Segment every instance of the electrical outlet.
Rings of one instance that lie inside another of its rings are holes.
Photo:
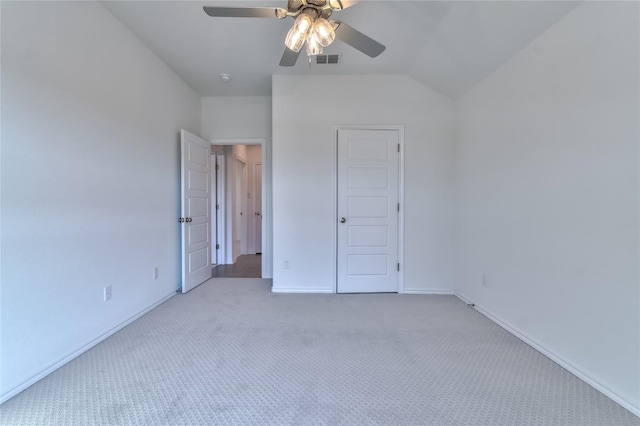
[[[106,302],[112,299],[112,288],[111,286],[107,286],[105,287],[104,288],[104,301]]]
[[[487,275],[486,273],[482,275],[482,286],[488,287],[488,273]]]
[[[157,266],[153,268],[153,276],[154,280],[157,280],[159,276],[159,266],[158,268]]]
[[[284,263],[284,269],[290,269],[290,264],[289,260],[285,260]]]

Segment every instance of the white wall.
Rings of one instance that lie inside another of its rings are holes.
[[[201,134],[204,139],[240,139],[271,138],[271,97],[203,97],[201,101],[202,109]]]
[[[459,121],[456,149],[456,291],[548,353],[637,413],[640,408],[639,203],[639,31],[638,3],[586,2],[569,14],[458,101]],[[487,274],[487,286],[482,285],[482,275]]]
[[[59,363],[158,302],[174,294],[179,284],[179,131],[182,127],[197,134],[200,129],[200,98],[97,2],[2,2],[2,276],[2,337],[0,381],[3,400]],[[103,302],[103,286],[112,286],[112,301]],[[153,266],[159,266],[159,280],[153,280]]]
[[[263,211],[265,231],[263,258],[264,267],[262,276],[269,279],[272,275],[272,222],[271,218],[272,210],[271,158],[272,124],[272,114],[271,97],[202,97],[201,102],[201,133],[203,138],[210,140],[224,140],[261,139],[265,140],[264,150],[265,164],[263,164],[264,182],[266,193],[263,202]]]
[[[302,291],[333,292],[335,287],[335,172],[335,138],[332,132],[333,125],[405,125],[405,201],[404,210],[406,235],[405,240],[404,285],[407,291],[452,291],[452,214],[453,102],[406,76],[273,76],[273,171],[274,291]],[[283,269],[285,259],[290,262],[290,269]]]

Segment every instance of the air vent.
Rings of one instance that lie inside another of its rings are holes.
[[[331,54],[329,55],[317,55],[316,58],[316,63],[319,64],[338,64],[339,60],[339,55],[337,54]]]

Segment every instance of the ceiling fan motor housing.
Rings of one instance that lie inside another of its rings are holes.
[[[308,13],[315,13],[314,18],[321,18],[328,19],[331,15],[333,11],[329,6],[328,0],[288,0],[288,10],[291,14]]]

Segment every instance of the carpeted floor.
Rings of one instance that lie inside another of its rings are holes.
[[[382,295],[298,295],[269,293],[270,281],[255,279],[214,279],[185,295],[178,295],[17,396],[0,406],[1,425],[210,425],[233,424],[311,424],[510,425],[640,425],[639,419],[452,296]]]

